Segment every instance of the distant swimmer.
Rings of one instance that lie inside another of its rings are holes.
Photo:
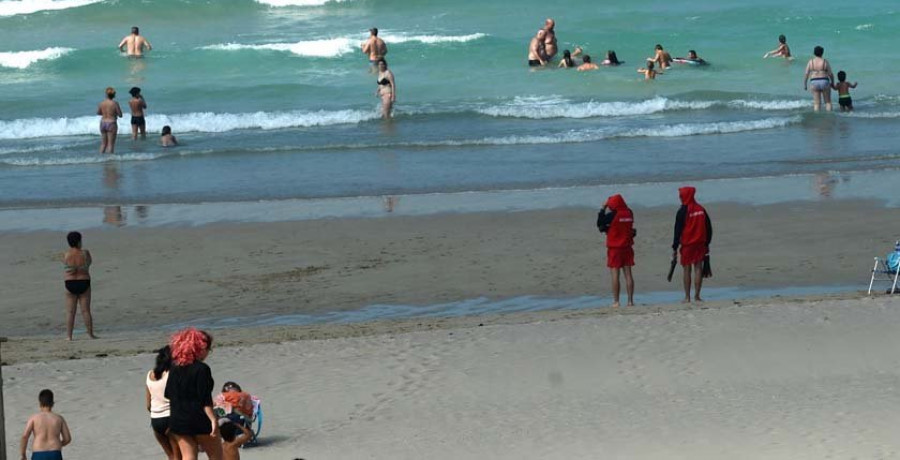
[[[781,57],[785,59],[792,59],[790,49],[786,42],[786,38],[783,34],[779,35],[778,40],[779,44],[776,49],[768,52],[762,58],[777,57]]]
[[[372,28],[369,30],[370,36],[366,41],[361,44],[361,51],[369,56],[369,61],[373,70],[377,70],[378,65],[378,61],[384,58],[388,52],[386,44],[382,39],[378,37],[378,28]]]
[[[136,139],[139,131],[142,139],[146,139],[146,128],[145,115],[144,110],[148,107],[141,93],[140,87],[132,87],[129,92],[133,98],[129,102],[131,114],[132,139]]]
[[[646,68],[641,68],[636,71],[645,75],[645,80],[655,80],[656,76],[662,73],[662,72],[657,71],[653,68],[655,67],[653,61],[648,61]]]
[[[833,85],[834,90],[838,91],[839,103],[841,112],[849,111],[853,111],[852,99],[850,93],[850,88],[857,88],[857,82],[851,83],[846,81],[847,76],[845,71],[842,70],[837,73],[838,83]]]
[[[652,57],[647,59],[648,62],[654,62],[659,66],[660,70],[664,70],[670,66],[673,60],[671,56],[668,52],[663,49],[662,45],[658,44],[655,47],[655,55]]]
[[[825,107],[827,111],[832,111],[831,94],[830,94],[834,81],[834,76],[829,62],[823,58],[824,48],[817,45],[814,49],[814,56],[807,64],[804,76],[804,90],[809,89],[812,93],[815,112],[820,110],[822,100],[824,99]]]
[[[569,49],[563,51],[563,57],[558,66],[560,68],[572,68],[578,66],[572,57],[572,55]]]
[[[170,126],[167,125],[162,128],[160,140],[160,144],[164,147],[173,147],[178,145],[177,140],[173,134]]]
[[[105,91],[107,98],[98,105],[97,114],[101,116],[100,127],[101,140],[100,153],[114,153],[115,144],[118,131],[117,120],[123,116],[121,108],[118,102],[114,100],[116,93],[115,88],[109,87]]]
[[[382,101],[382,115],[384,119],[389,119],[392,115],[392,107],[396,100],[396,87],[393,73],[388,69],[388,65],[384,59],[378,60],[378,74],[376,79],[377,85],[376,96],[380,97]]]
[[[577,69],[577,71],[581,71],[598,70],[599,66],[595,63],[593,63],[591,57],[586,54],[583,57],[583,62]]]
[[[544,31],[545,29],[546,34],[544,38],[544,49],[547,61],[553,60],[558,51],[558,47],[555,32],[555,21],[548,17],[545,22]]]
[[[136,26],[131,28],[131,34],[123,38],[118,46],[119,50],[125,52],[130,57],[142,57],[145,49],[148,51],[152,50],[152,46],[148,40],[139,34],[139,28]]]
[[[698,56],[697,52],[694,50],[689,50],[687,57],[678,57],[674,58],[673,62],[681,64],[685,64],[697,66],[701,66],[708,65],[708,62]]]
[[[601,62],[601,65],[608,66],[616,66],[620,65],[624,63],[624,61],[619,61],[616,52],[613,50],[608,50],[605,60]]]
[[[528,57],[528,65],[531,67],[538,67],[546,65],[548,59],[545,50],[545,46],[546,30],[540,29],[532,39],[529,46]]]

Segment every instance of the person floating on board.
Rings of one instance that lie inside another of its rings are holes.
[[[712,276],[709,264],[709,246],[713,233],[711,221],[705,208],[696,202],[695,198],[696,188],[687,186],[679,189],[679,196],[682,204],[677,213],[674,231],[673,250],[673,259],[680,250],[681,264],[683,268],[683,285],[685,296],[683,303],[691,303],[692,267],[693,269],[694,302],[702,302],[700,295],[703,278]]]
[[[634,306],[633,296],[634,292],[634,282],[631,269],[634,265],[634,257],[633,246],[636,233],[633,227],[634,223],[633,213],[627,206],[622,196],[617,194],[608,198],[598,214],[597,225],[600,231],[607,234],[607,265],[610,270],[614,302],[612,307],[618,307],[620,303],[620,273],[624,271],[628,301],[627,306]]]

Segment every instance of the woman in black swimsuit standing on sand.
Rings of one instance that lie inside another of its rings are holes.
[[[191,327],[173,334],[170,344],[173,364],[169,372],[164,397],[170,401],[169,431],[175,436],[183,460],[196,460],[198,456],[198,447],[202,447],[210,460],[222,460],[222,446],[217,419],[213,411],[212,393],[214,384],[210,368],[204,362],[212,347],[212,337],[207,333]]]
[[[71,232],[66,236],[69,247],[63,257],[64,268],[65,300],[67,319],[67,339],[71,341],[73,337],[73,332],[76,310],[80,303],[83,318],[88,335],[93,339],[97,338],[93,332],[91,309],[91,285],[89,269],[92,259],[90,252],[82,249],[82,235],[78,232]]]

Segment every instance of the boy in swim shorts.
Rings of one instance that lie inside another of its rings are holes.
[[[31,416],[28,421],[23,435],[21,439],[20,454],[20,460],[27,460],[26,452],[29,439],[33,434],[34,438],[32,445],[32,460],[62,460],[61,448],[70,444],[72,439],[66,422],[63,417],[53,412],[54,398],[52,391],[44,388],[39,394],[39,400],[40,412]]]
[[[845,71],[842,70],[837,73],[838,81],[839,82],[833,85],[834,90],[838,91],[839,99],[838,100],[841,112],[852,112],[853,110],[852,99],[849,90],[857,87],[857,82],[850,83],[845,80],[847,76]]]

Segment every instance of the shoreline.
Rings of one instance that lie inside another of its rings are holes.
[[[593,310],[609,298],[609,275],[605,265],[604,237],[595,230],[596,210],[578,208],[529,211],[402,216],[385,219],[334,219],[270,223],[216,224],[198,227],[124,228],[85,233],[85,246],[95,255],[93,309],[96,332],[105,339],[85,349],[115,355],[120,347],[132,349],[125,337],[148,334],[160,338],[174,325],[205,323],[237,329],[262,319],[299,317],[383,319],[401,314],[415,317],[408,321],[450,321],[454,318],[423,318],[436,308],[450,316],[462,313],[560,308]],[[814,300],[828,295],[809,294],[809,290],[848,290],[850,296],[867,286],[872,260],[893,248],[894,240],[882,230],[893,226],[893,216],[879,202],[836,200],[753,206],[730,203],[706,204],[716,229],[712,246],[714,278],[703,284],[711,293],[761,290]],[[17,289],[9,293],[0,311],[5,320],[0,333],[16,339],[6,349],[34,360],[47,355],[65,359],[68,346],[53,339],[63,336],[62,287],[58,255],[65,248],[62,232],[0,233],[0,248],[9,256],[0,269],[0,276]],[[677,302],[680,274],[670,284],[666,282],[675,206],[636,209],[636,303]],[[865,216],[863,221],[846,219],[848,215]],[[334,327],[366,328],[359,323]],[[83,327],[79,316],[75,331]]]

